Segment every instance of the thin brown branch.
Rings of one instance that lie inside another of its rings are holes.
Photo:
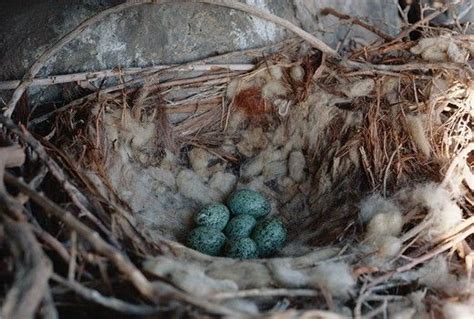
[[[420,20],[413,24],[409,27],[397,35],[393,42],[402,40],[404,37],[408,36],[411,32],[415,30],[422,25],[427,23],[443,13],[447,10],[448,10],[449,6],[448,5],[444,5],[443,7]]]
[[[71,74],[57,75],[53,75],[43,78],[36,78],[31,81],[30,86],[44,86],[74,82],[91,81],[107,77],[117,77],[120,75],[138,75],[151,72],[164,71],[171,69],[175,72],[198,71],[251,71],[256,66],[253,64],[198,64],[196,65],[185,65],[180,67],[175,65],[159,65],[150,67],[117,69],[119,68],[98,71],[84,72]],[[10,81],[0,81],[0,90],[11,90],[17,88],[20,84],[22,80],[12,80]]]
[[[322,9],[321,12],[322,15],[332,15],[342,20],[348,20],[349,22],[362,27],[377,35],[383,39],[387,41],[393,41],[394,37],[391,36],[382,31],[367,23],[357,18],[354,18],[349,15],[345,14],[343,14],[332,8],[327,7]]]

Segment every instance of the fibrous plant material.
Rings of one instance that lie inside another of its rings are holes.
[[[403,37],[430,19],[426,19],[384,42],[361,48],[342,61],[319,52],[300,50],[300,41],[287,42],[271,52],[254,51],[256,57],[266,57],[246,73],[205,67],[196,74],[182,72],[186,65],[173,67],[88,94],[52,112],[40,115],[21,128],[6,117],[1,117],[3,145],[22,144],[26,149],[26,162],[18,169],[7,168],[2,174],[7,184],[0,198],[8,218],[27,226],[32,236],[25,237],[34,249],[34,261],[46,258],[55,264],[52,271],[47,261],[36,268],[29,287],[40,287],[43,293],[10,303],[17,310],[27,300],[33,301],[23,311],[33,312],[41,300],[53,310],[55,300],[78,301],[56,286],[64,286],[86,299],[88,305],[97,304],[127,314],[159,313],[180,308],[198,317],[207,315],[240,316],[245,314],[289,317],[294,314],[369,317],[387,312],[391,315],[422,316],[433,313],[462,317],[469,314],[472,294],[473,173],[473,117],[472,37],[442,28],[427,28],[423,39],[415,43]],[[228,258],[206,256],[184,246],[195,213],[206,204],[224,201],[235,189],[253,189],[264,196],[256,216],[268,215],[265,226],[277,217],[288,231],[273,242],[278,247],[286,236],[287,243],[275,258],[239,260],[253,254],[253,244],[268,232],[237,234],[235,246],[224,247],[220,229],[205,228],[206,236],[212,233],[215,241],[205,244],[197,234],[194,238],[199,245],[209,244],[211,255],[227,251]],[[11,103],[32,80],[32,71],[17,91]],[[44,284],[49,276],[54,279],[51,289]],[[10,231],[0,235],[14,239]],[[5,306],[2,313],[15,313]]]

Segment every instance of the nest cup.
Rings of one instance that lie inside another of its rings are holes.
[[[356,283],[352,268],[356,265],[368,265],[377,269],[390,269],[405,240],[401,231],[411,229],[409,217],[403,216],[411,209],[427,204],[423,196],[409,199],[406,194],[418,183],[440,179],[446,158],[433,152],[433,145],[442,145],[441,135],[428,137],[427,132],[434,125],[443,128],[439,111],[434,117],[426,116],[432,109],[426,108],[410,113],[410,104],[416,97],[408,90],[398,91],[399,87],[410,87],[410,79],[384,76],[348,78],[344,80],[319,71],[323,62],[336,73],[339,68],[323,59],[321,53],[308,53],[302,56],[289,46],[285,55],[277,54],[250,72],[229,77],[218,90],[225,100],[224,107],[194,108],[190,111],[179,103],[214,85],[204,80],[199,86],[188,89],[177,88],[165,94],[171,101],[157,109],[152,102],[155,93],[145,86],[138,91],[131,107],[124,107],[113,100],[105,100],[91,111],[88,140],[100,140],[100,146],[86,160],[98,189],[107,196],[127,205],[135,226],[148,241],[167,248],[157,256],[145,258],[144,269],[161,277],[166,277],[186,292],[204,297],[251,289],[262,289],[274,286],[285,288],[307,288],[324,287],[341,306],[354,292]],[[185,246],[187,236],[195,225],[193,217],[202,208],[213,203],[225,203],[231,193],[242,188],[254,189],[269,201],[271,208],[269,216],[278,217],[288,230],[288,237],[284,247],[270,259],[242,260],[204,255]],[[318,266],[323,260],[336,258],[344,245],[353,245],[348,256],[338,263],[330,262],[326,267]],[[441,103],[435,92],[439,84],[426,79],[419,82],[428,91],[432,91],[434,103]],[[393,109],[394,98],[403,100],[407,109]],[[461,221],[462,213],[456,210],[451,226]],[[448,195],[446,200],[456,205]],[[265,307],[257,300],[257,307]],[[179,273],[187,274],[184,280]],[[136,97],[148,96],[143,100]]]

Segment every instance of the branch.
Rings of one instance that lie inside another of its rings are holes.
[[[53,280],[70,289],[85,299],[101,305],[105,307],[113,310],[119,312],[131,315],[142,316],[147,316],[159,313],[165,311],[170,310],[166,308],[156,307],[145,305],[138,305],[129,303],[113,297],[107,297],[103,295],[97,291],[86,287],[82,285],[76,281],[69,281],[59,276],[60,275],[53,274],[52,277]]]
[[[177,67],[174,65],[160,65],[149,67],[142,67],[121,69],[117,68],[105,70],[59,75],[54,75],[43,78],[36,78],[31,81],[30,86],[43,86],[67,83],[73,82],[90,81],[107,77],[115,77],[123,75],[138,75],[142,73],[147,73],[160,71],[170,69],[177,72],[198,71],[251,71],[256,66],[253,64],[202,64],[200,65],[185,65],[181,67]],[[10,81],[0,81],[0,90],[11,90],[16,88],[21,84],[21,80],[12,80]]]
[[[32,232],[28,224],[13,221],[5,215],[0,218],[3,223],[5,230],[5,235],[8,239],[15,259],[15,280],[5,299],[4,303],[1,310],[2,318],[8,319],[27,318],[34,318],[35,313],[48,290],[48,281],[52,271],[52,265],[50,261],[44,254],[40,246]]]

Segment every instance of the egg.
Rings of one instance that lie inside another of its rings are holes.
[[[229,240],[234,240],[245,237],[249,237],[253,229],[257,223],[256,219],[249,215],[238,215],[230,220],[224,230],[224,234],[226,235]]]
[[[255,242],[257,246],[257,252],[260,257],[270,257],[283,247],[287,237],[287,231],[285,227],[281,221],[277,218],[268,218],[258,223],[252,232],[251,237]]]
[[[191,231],[188,237],[188,247],[196,250],[202,253],[213,256],[218,256],[221,252],[226,240],[225,235],[220,231],[216,229],[204,226],[201,226],[196,228]]]
[[[265,199],[262,195],[257,192],[250,189],[242,189],[235,192],[228,198],[227,205],[232,213],[232,214],[236,215],[245,214],[250,215],[258,219],[266,215],[270,212],[271,208],[269,201]]]
[[[230,217],[230,213],[227,207],[220,203],[214,203],[207,206],[202,209],[194,216],[194,220],[197,226],[205,226],[221,231],[224,229],[228,222]]]
[[[250,259],[258,257],[257,252],[257,247],[255,242],[251,238],[245,237],[247,238],[242,238],[228,242],[226,246],[225,255],[227,257],[242,259]]]

